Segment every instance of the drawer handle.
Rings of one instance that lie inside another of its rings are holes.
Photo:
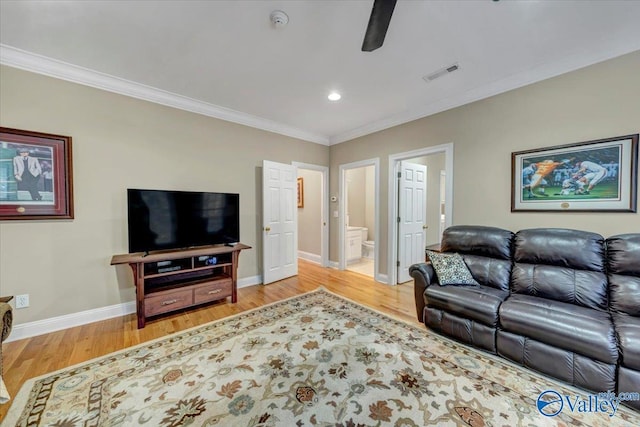
[[[214,294],[220,293],[223,290],[219,289],[215,289],[217,290],[212,290],[208,292],[209,295]]]
[[[170,305],[175,303],[179,301],[177,299],[173,299],[171,300],[164,301],[160,304],[163,306]]]

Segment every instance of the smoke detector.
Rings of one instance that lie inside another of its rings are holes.
[[[289,21],[289,17],[288,16],[285,12],[278,10],[274,11],[270,14],[270,19],[272,23],[275,27],[283,27],[287,25]]]

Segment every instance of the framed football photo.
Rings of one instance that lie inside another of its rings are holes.
[[[637,212],[638,134],[630,135],[512,153],[512,180],[511,211],[554,211],[591,212],[598,211],[621,212]]]

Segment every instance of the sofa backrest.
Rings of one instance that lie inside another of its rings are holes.
[[[456,252],[462,255],[474,279],[481,284],[505,291],[509,290],[510,277],[512,261],[512,245],[514,234],[510,231],[494,227],[465,225],[463,226],[451,226],[444,231],[441,246],[441,252]]]
[[[640,233],[634,233],[612,236],[606,240],[607,267],[609,282],[610,302],[610,306],[613,311],[625,313],[635,316],[640,317]]]
[[[608,285],[605,270],[605,240],[600,234],[576,230],[552,228],[522,230],[516,233],[514,244],[514,265],[511,278],[511,292],[519,294],[525,294],[606,311],[608,302]]]

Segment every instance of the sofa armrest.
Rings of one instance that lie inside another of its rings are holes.
[[[8,337],[11,331],[12,327],[12,322],[13,318],[12,313],[12,308],[9,304],[4,302],[0,302],[0,342],[5,341]]]
[[[12,313],[12,309],[11,305],[6,302],[0,302],[0,376],[2,376],[2,345],[1,343],[7,339],[11,331],[13,318]]]
[[[3,370],[2,367],[3,362],[2,351],[2,342],[6,340],[11,332],[13,319],[12,312],[12,307],[6,302],[0,302],[0,404],[6,403],[10,398],[2,377]],[[3,300],[9,301],[11,298],[3,298]]]
[[[436,275],[431,263],[421,263],[410,266],[409,271],[410,275],[414,278],[414,295],[418,320],[424,322],[423,315],[425,305],[424,293],[428,286],[438,283]]]

